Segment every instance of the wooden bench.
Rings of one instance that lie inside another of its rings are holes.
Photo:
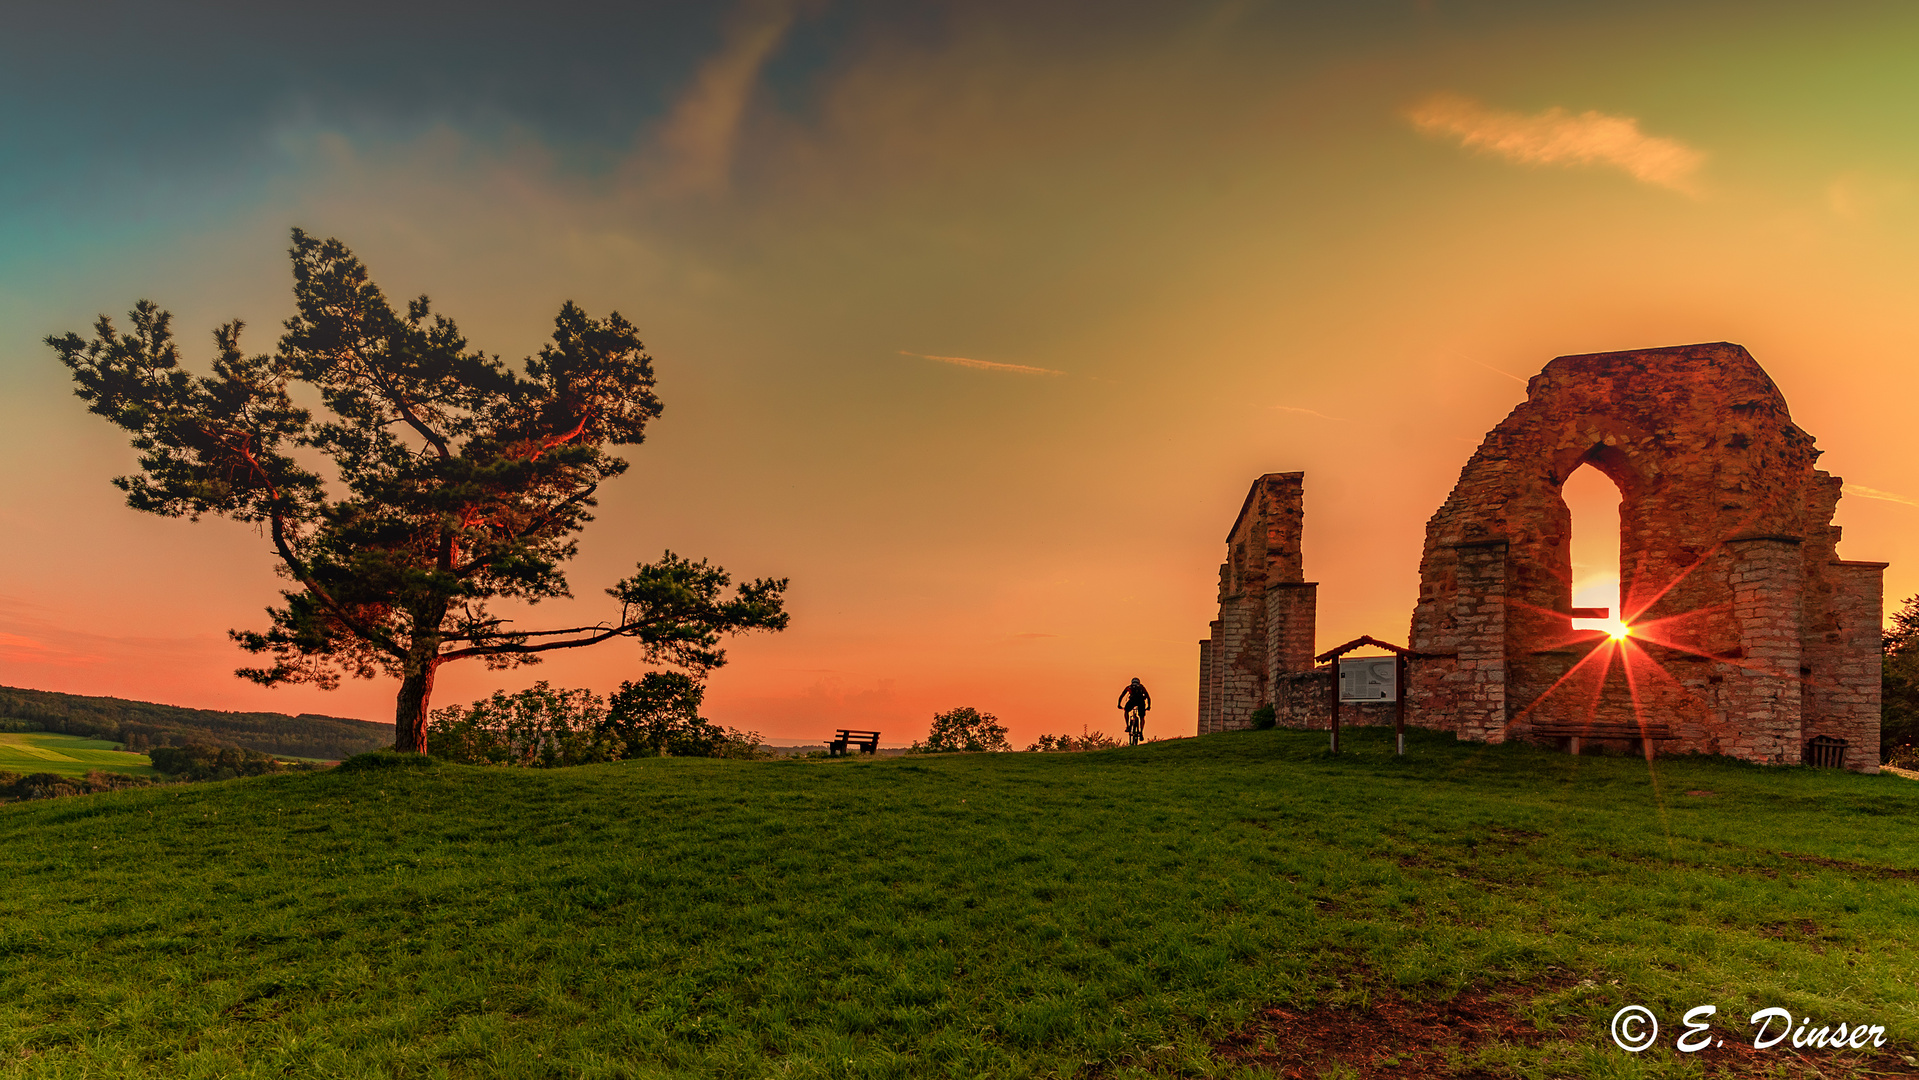
[[[856,747],[860,753],[876,754],[878,741],[881,733],[877,731],[866,731],[847,729],[838,729],[829,747],[829,756],[845,756],[849,751],[849,747]]]
[[[1584,723],[1551,723],[1533,724],[1530,734],[1543,737],[1561,737],[1569,739],[1568,753],[1578,755],[1582,740],[1629,740],[1641,742],[1648,756],[1652,753],[1652,742],[1676,738],[1669,726],[1662,724],[1649,724],[1588,722]]]

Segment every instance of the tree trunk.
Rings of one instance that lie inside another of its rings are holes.
[[[409,658],[398,697],[396,708],[396,732],[395,751],[423,754],[427,752],[427,724],[431,695],[439,661],[436,655]]]

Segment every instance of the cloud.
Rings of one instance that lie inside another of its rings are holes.
[[[1869,499],[1892,502],[1906,505],[1919,507],[1919,501],[1899,494],[1887,492],[1855,484],[1847,483],[1842,485],[1842,493]]]
[[[1903,179],[1866,172],[1852,171],[1837,176],[1826,188],[1828,205],[1835,215],[1848,220],[1856,221],[1877,216],[1879,212],[1906,200],[1911,195],[1911,185]]]
[[[1642,133],[1637,119],[1588,111],[1576,115],[1558,106],[1532,116],[1487,107],[1466,97],[1438,93],[1416,106],[1406,115],[1422,134],[1458,137],[1461,145],[1494,153],[1514,162],[1544,165],[1608,165],[1621,169],[1638,180],[1696,196],[1694,177],[1707,155],[1679,141]]]
[[[790,4],[779,0],[746,4],[734,17],[719,52],[702,65],[686,93],[677,102],[659,134],[660,145],[670,155],[669,187],[677,191],[713,190],[725,187],[729,180],[738,132],[761,69],[783,40],[795,17]]]
[[[1274,411],[1286,412],[1312,416],[1324,419],[1342,422],[1353,422],[1348,418],[1333,416],[1316,411],[1311,409],[1278,405],[1269,406]]]
[[[982,370],[1027,375],[1064,375],[1068,373],[1059,370],[1023,365],[987,361],[961,357],[922,354],[900,350],[900,355],[930,360],[943,363]]]

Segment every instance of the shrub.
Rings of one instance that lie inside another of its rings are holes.
[[[73,777],[47,773],[23,775],[0,771],[0,802],[82,795],[148,785],[155,782],[149,778],[92,770],[83,777]]]
[[[1103,732],[1092,732],[1076,739],[1069,735],[1043,735],[1034,743],[1027,747],[1027,752],[1083,752],[1117,747],[1121,745],[1118,739]]]
[[[1260,705],[1250,715],[1251,725],[1254,730],[1266,730],[1273,729],[1276,725],[1276,711],[1275,706],[1269,703]]]
[[[174,777],[193,781],[220,780],[283,771],[285,766],[270,756],[238,747],[223,747],[193,743],[182,746],[163,746],[150,749],[148,756],[155,770]]]
[[[542,681],[512,696],[501,690],[467,707],[451,706],[434,711],[429,720],[427,738],[430,755],[454,762],[529,767],[553,767],[616,760],[624,755],[624,746],[613,732],[607,730],[605,702],[588,690],[557,690]]]
[[[755,759],[770,756],[758,732],[742,732],[715,724],[697,714],[704,688],[685,674],[652,671],[637,682],[624,682],[609,703],[587,690],[556,690],[543,681],[513,696],[502,691],[464,708],[455,705],[433,712],[428,729],[429,751],[435,756],[453,762],[531,767],[559,767],[651,756],[683,756]]]

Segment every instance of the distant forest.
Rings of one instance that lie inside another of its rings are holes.
[[[130,750],[142,751],[155,747],[197,744],[242,748],[268,754],[334,760],[393,745],[393,725],[311,714],[243,713],[186,708],[107,697],[91,697],[0,686],[0,727],[81,735],[123,743]]]

